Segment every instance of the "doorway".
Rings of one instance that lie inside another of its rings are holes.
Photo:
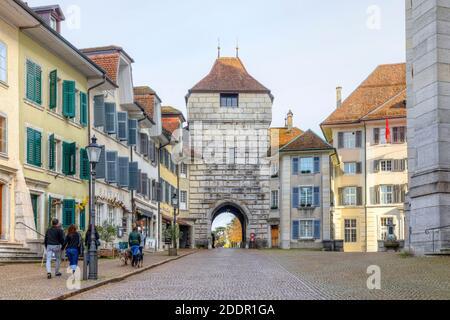
[[[38,202],[39,196],[37,195],[31,194],[31,201],[33,213],[34,220],[35,226],[35,230],[38,231]]]
[[[272,225],[271,228],[271,238],[272,248],[279,248],[279,226],[277,225]]]

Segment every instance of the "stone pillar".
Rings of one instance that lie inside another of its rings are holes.
[[[409,221],[411,233],[409,238],[411,248],[418,253],[425,253],[432,250],[432,235],[424,233],[426,229],[446,226],[450,225],[450,26],[450,0],[406,0],[407,63],[408,101],[408,142],[410,185],[409,190]],[[436,250],[450,247],[450,229],[436,233]]]

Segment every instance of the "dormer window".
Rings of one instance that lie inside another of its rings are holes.
[[[236,108],[238,107],[239,101],[239,95],[237,94],[221,94],[220,97],[220,103],[221,107]]]
[[[57,31],[57,21],[54,17],[50,17],[50,23],[49,23],[51,28],[56,31]]]

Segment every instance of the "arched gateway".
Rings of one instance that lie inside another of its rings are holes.
[[[208,234],[212,234],[212,225],[215,219],[221,215],[225,213],[229,213],[235,216],[239,220],[242,227],[242,231],[243,247],[247,247],[250,236],[250,232],[248,227],[249,221],[248,217],[250,213],[246,207],[241,204],[235,201],[231,201],[225,200],[219,202],[213,209],[209,211],[207,216],[209,221],[208,228]]]
[[[189,201],[189,215],[195,226],[194,240],[197,246],[211,247],[211,228],[213,220],[222,213],[228,210],[239,218],[243,227],[243,237],[248,246],[251,233],[255,234],[256,244],[261,247],[267,246],[269,242],[270,186],[269,161],[267,155],[269,147],[269,136],[268,131],[272,121],[272,109],[273,97],[270,91],[249,75],[239,58],[218,58],[209,74],[190,90],[186,98],[191,149]]]

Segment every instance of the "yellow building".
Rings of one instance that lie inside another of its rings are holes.
[[[173,223],[174,209],[172,205],[172,197],[177,196],[178,202],[178,208],[176,208],[177,224],[180,226],[181,236],[178,243],[181,248],[191,247],[195,244],[192,240],[193,230],[193,222],[188,220],[189,216],[188,200],[189,183],[188,168],[187,164],[183,162],[183,156],[179,156],[183,154],[183,136],[187,136],[182,131],[182,124],[186,121],[182,113],[178,110],[172,107],[162,107],[162,118],[163,130],[170,139],[171,143],[160,149],[160,168],[161,198],[160,208],[162,224],[162,244],[166,244],[166,246],[170,244],[170,239],[165,236],[165,231],[168,226]]]
[[[22,230],[37,230],[31,233],[27,231],[26,238],[21,240],[31,244],[31,239],[39,239],[38,233],[43,234],[53,218],[59,218],[64,228],[76,223],[81,229],[85,229],[87,222],[86,205],[88,198],[89,163],[85,148],[89,143],[89,119],[90,89],[96,84],[105,83],[105,72],[88,59],[58,33],[60,23],[64,18],[58,5],[34,10],[22,5],[22,9],[34,19],[33,27],[24,29],[19,34],[19,128],[18,132],[21,167],[18,174],[18,191],[16,195],[16,217]],[[49,15],[56,23],[51,27],[45,23]]]
[[[383,250],[384,239],[394,235],[400,241],[405,240],[405,218],[403,206],[407,189],[406,100],[405,64],[380,65],[345,101],[341,103],[341,87],[337,93],[337,109],[324,121],[321,126],[327,141],[337,149],[337,156],[332,176],[333,203],[332,214],[334,240],[344,240],[344,250],[348,252],[375,252]]]
[[[16,242],[15,233],[15,193],[16,183],[15,181],[16,173],[19,167],[19,145],[15,142],[17,141],[19,120],[18,110],[19,92],[18,88],[19,76],[19,62],[18,58],[19,46],[19,28],[23,22],[21,19],[13,17],[12,12],[13,9],[5,5],[0,7],[0,260],[2,256],[2,244],[7,244]]]

